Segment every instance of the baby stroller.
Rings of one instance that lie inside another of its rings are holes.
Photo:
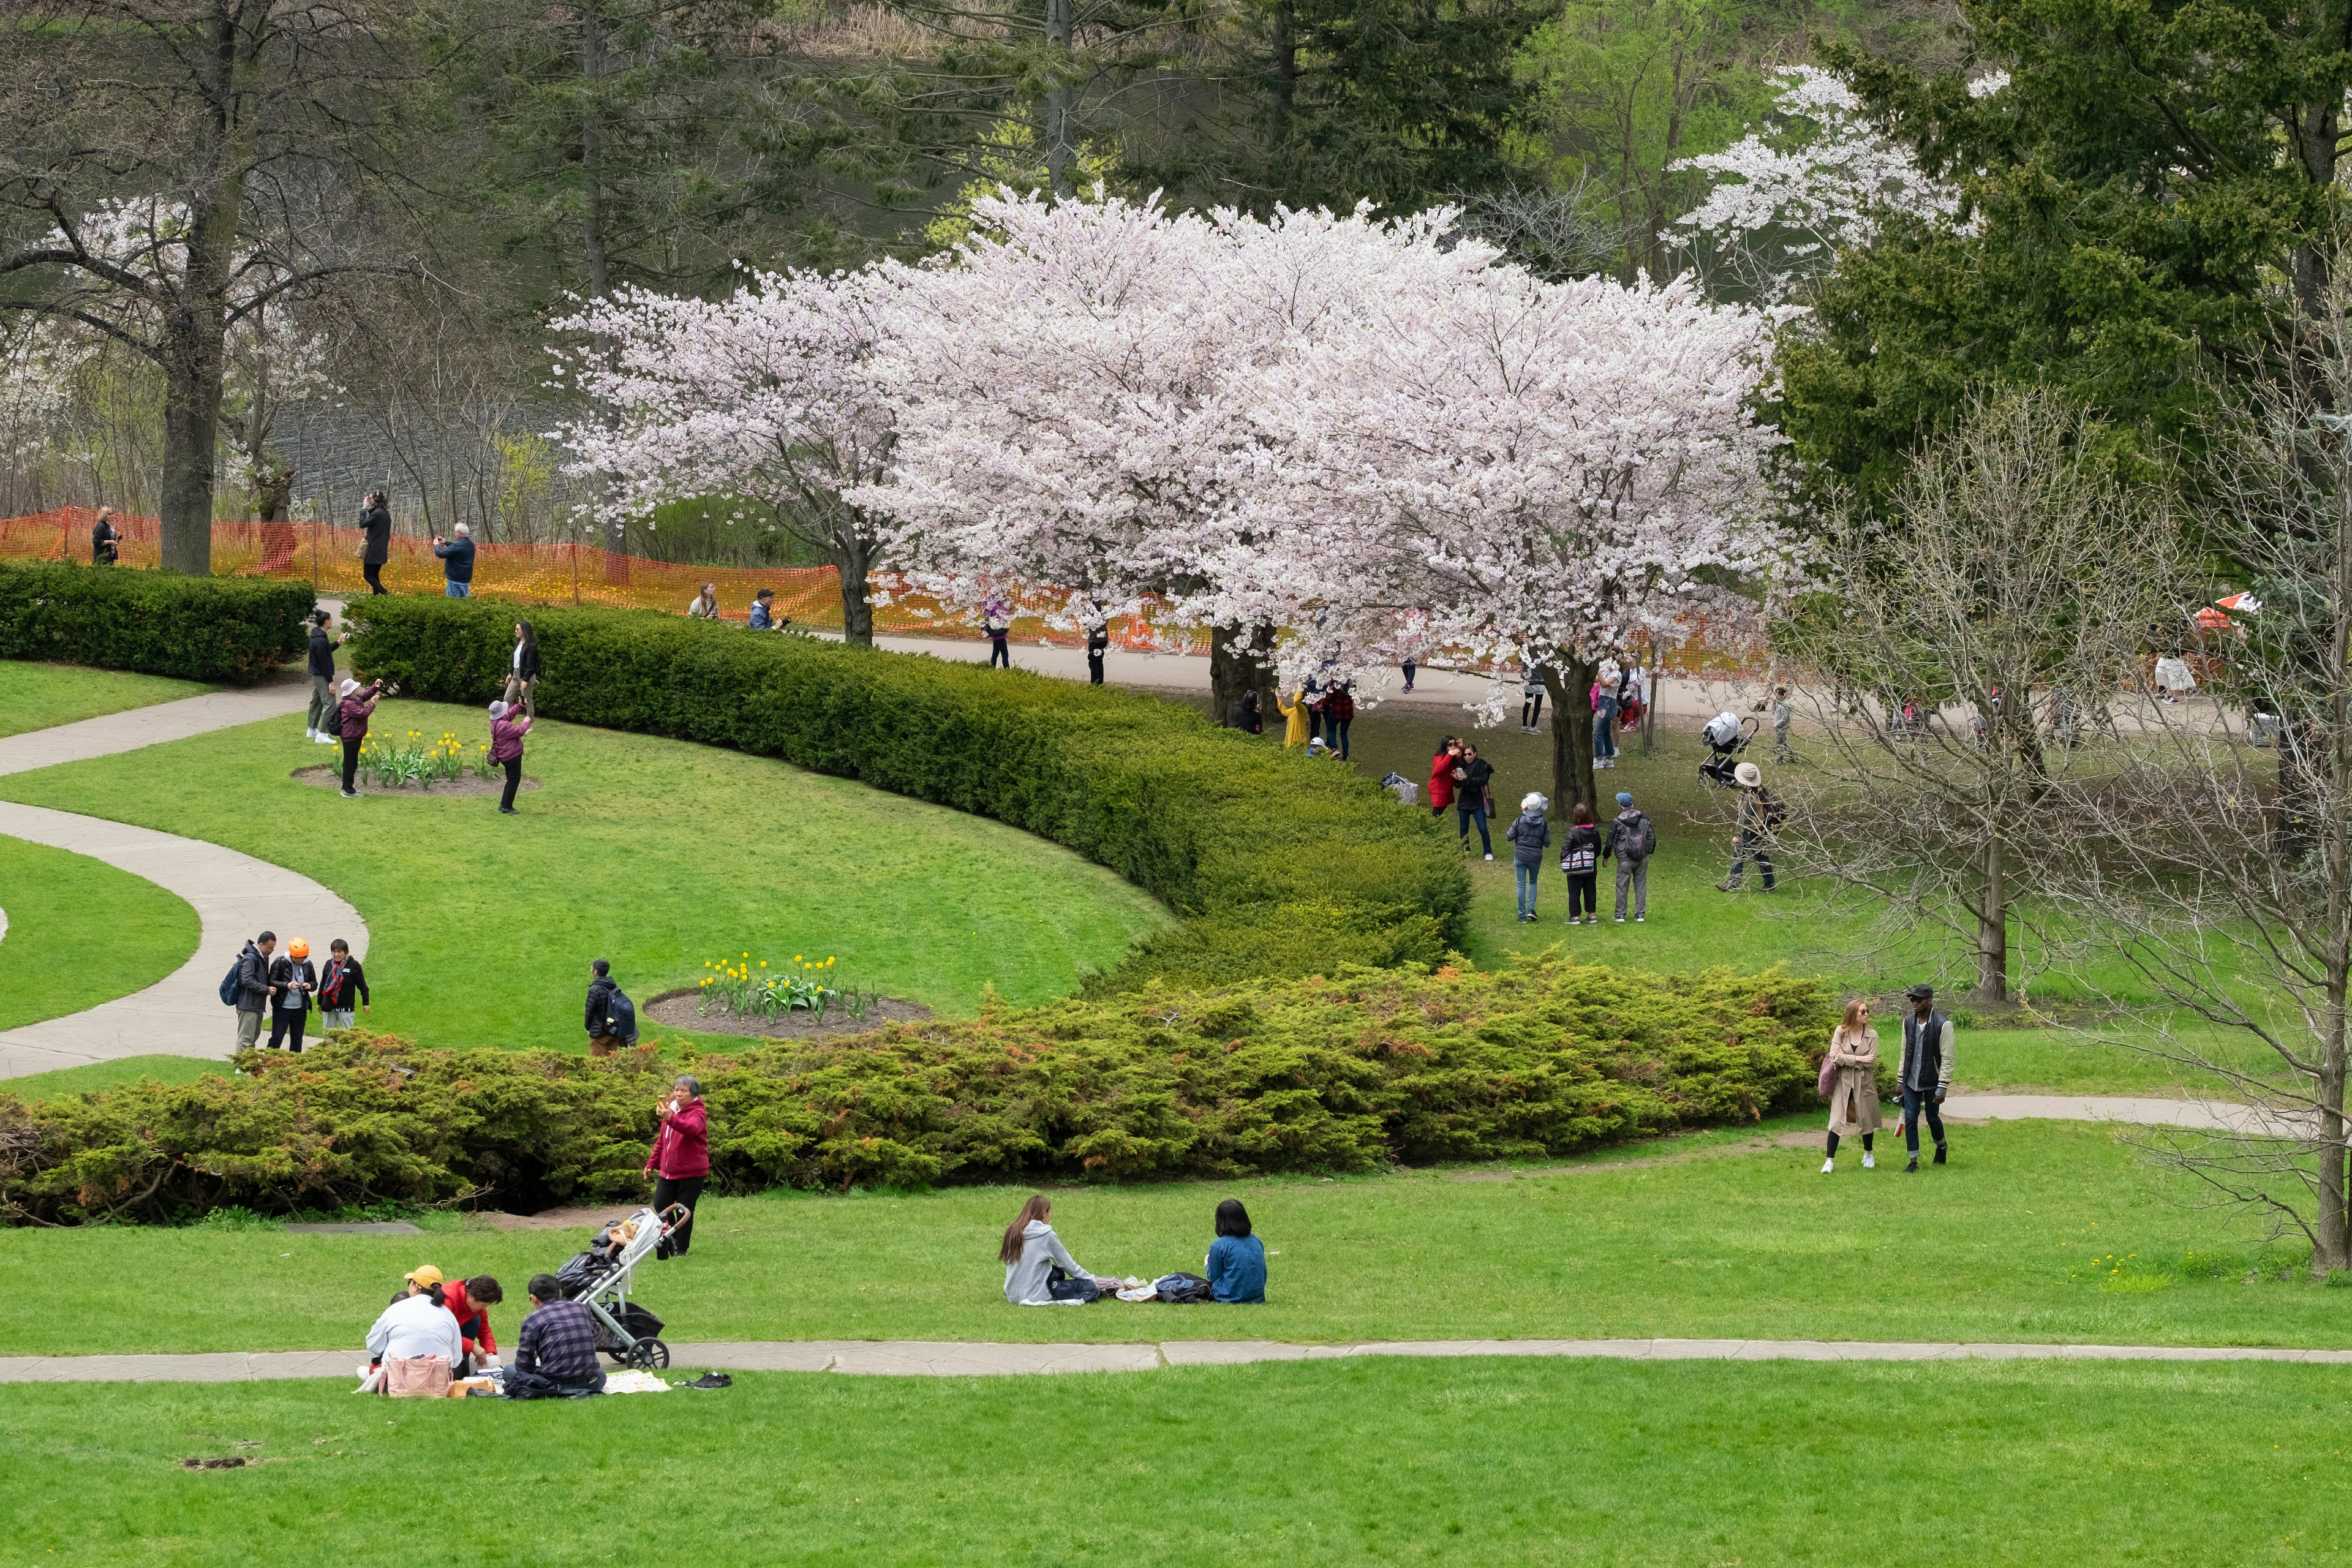
[[[600,1230],[588,1249],[574,1256],[557,1271],[556,1279],[566,1298],[582,1301],[597,1320],[597,1348],[621,1365],[634,1369],[658,1370],[669,1366],[669,1349],[658,1336],[665,1323],[633,1299],[635,1267],[653,1255],[688,1215],[683,1205],[674,1205],[660,1214],[644,1207]]]
[[[1701,733],[1709,749],[1709,756],[1699,764],[1698,774],[1703,783],[1730,788],[1735,783],[1734,773],[1740,755],[1760,731],[1760,721],[1752,715],[1743,718],[1727,710],[1706,724]]]

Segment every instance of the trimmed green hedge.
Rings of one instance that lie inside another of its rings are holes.
[[[1163,993],[989,1012],[974,1021],[903,1025],[839,1042],[761,1046],[733,1055],[666,1058],[652,1047],[605,1061],[554,1053],[419,1050],[388,1037],[347,1033],[302,1056],[246,1052],[242,1077],[125,1088],[28,1104],[0,1095],[0,1209],[17,1223],[184,1219],[231,1205],[272,1213],[385,1202],[478,1201],[526,1209],[570,1199],[641,1194],[653,1102],[681,1065],[699,1074],[712,1112],[714,1178],[727,1190],[1078,1178],[1166,1179],[1562,1154],[1608,1142],[1806,1104],[1835,1008],[1823,984],[1775,972],[1665,978],[1541,959],[1499,972],[1347,969],[1332,979],[1260,981],[1192,996]]]
[[[308,644],[304,620],[316,605],[310,584],[232,578],[198,578],[150,571],[47,563],[0,562],[0,658],[61,662],[233,685],[252,684],[304,653]]]
[[[1091,992],[1132,988],[1155,979],[1199,987],[1254,975],[1328,973],[1338,963],[1441,963],[1462,938],[1470,883],[1457,844],[1433,821],[1349,771],[1211,724],[1191,709],[1146,696],[924,657],[895,654],[646,611],[544,609],[529,612],[546,667],[537,710],[555,719],[738,748],[1006,822],[1064,845],[1156,894],[1187,919],[1148,940]],[[472,703],[496,697],[509,668],[515,608],[480,602],[384,596],[353,603],[353,664],[419,698]]]

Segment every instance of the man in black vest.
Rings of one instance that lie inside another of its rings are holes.
[[[1906,1174],[1918,1171],[1918,1117],[1924,1109],[1936,1148],[1933,1163],[1947,1163],[1947,1141],[1939,1109],[1948,1090],[1954,1060],[1954,1027],[1949,1018],[1933,1006],[1933,987],[1920,983],[1906,993],[1916,1010],[1904,1020],[1904,1043],[1899,1079],[1903,1124],[1909,1158]]]

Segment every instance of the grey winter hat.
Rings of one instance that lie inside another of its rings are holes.
[[[1633,797],[1630,792],[1619,792],[1615,796],[1615,803],[1622,807],[1630,806],[1633,804]]]

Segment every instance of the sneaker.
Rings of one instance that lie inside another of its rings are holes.
[[[721,1373],[708,1373],[692,1381],[673,1384],[674,1387],[700,1390],[714,1390],[730,1387],[732,1381],[730,1375]]]
[[[1916,1157],[1913,1156],[1909,1160],[1903,1173],[1916,1173],[1918,1170],[1918,1163]]]
[[[1717,890],[1727,892],[1740,891],[1740,883],[1726,881],[1716,884]]]
[[[1597,914],[1587,916],[1584,923],[1588,925],[1596,925],[1600,923]]]
[[[1937,1142],[1932,1163],[1937,1165],[1943,1165],[1947,1163],[1947,1149],[1945,1143]]]
[[[502,805],[499,809],[499,815],[519,815],[517,808]]]
[[[338,744],[338,737],[330,733],[320,732],[316,737],[318,743],[332,746]]]
[[[1496,858],[1490,851],[1484,855],[1485,861],[1491,862]]]
[[[1635,923],[1645,923],[1645,914],[1637,914],[1633,917]]]
[[[1874,1156],[1873,1152],[1866,1151],[1863,1157],[1862,1165],[1866,1170],[1874,1169]]]
[[[306,729],[306,739],[315,742],[320,737],[319,732],[312,729]]]
[[[361,792],[346,789],[340,792],[343,798],[361,798]]]
[[[1615,923],[1626,923],[1626,917],[1622,914],[1614,917]]]
[[[1834,1165],[1833,1158],[1825,1158],[1820,1173],[1825,1174],[1832,1173]]]

